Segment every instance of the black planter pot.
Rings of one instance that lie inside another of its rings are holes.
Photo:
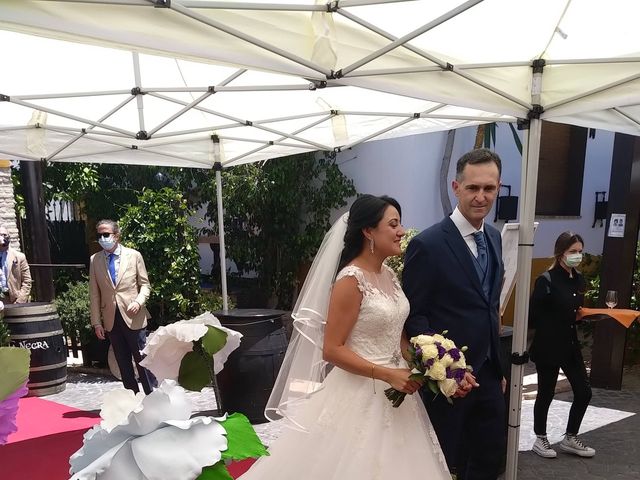
[[[96,337],[95,337],[86,342],[83,343],[81,348],[83,360],[83,367],[103,368],[107,368],[107,360],[110,343],[108,339],[100,340]]]

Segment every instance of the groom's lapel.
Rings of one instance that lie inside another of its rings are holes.
[[[445,235],[445,240],[453,254],[457,259],[462,270],[482,298],[486,299],[478,274],[475,268],[471,254],[467,245],[456,226],[451,219],[447,217],[443,222],[443,231]]]
[[[485,235],[491,247],[490,249],[494,265],[495,265],[493,283],[492,287],[493,287],[492,291],[496,291],[500,292],[502,285],[502,279],[500,266],[501,264],[501,259],[498,253],[502,250],[498,248],[497,242],[500,237],[496,237],[492,235]]]

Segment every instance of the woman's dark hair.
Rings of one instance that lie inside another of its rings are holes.
[[[582,237],[578,234],[574,233],[570,231],[566,231],[561,233],[556,240],[554,248],[554,261],[551,267],[552,268],[558,265],[565,251],[567,251],[573,244],[577,242],[581,243],[584,248],[584,242]]]
[[[383,217],[386,209],[390,206],[395,207],[401,217],[401,208],[398,202],[394,199],[386,195],[380,196],[376,196],[368,194],[364,194],[356,199],[350,208],[347,229],[344,239],[344,245],[339,264],[338,271],[340,270],[360,254],[365,238],[362,230],[369,227],[375,228]]]

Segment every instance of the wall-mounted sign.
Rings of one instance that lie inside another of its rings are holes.
[[[608,235],[610,237],[620,237],[620,238],[624,237],[626,214],[617,214],[613,213],[615,214],[611,214],[611,219],[610,219]]]

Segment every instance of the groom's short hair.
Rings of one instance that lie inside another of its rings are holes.
[[[460,182],[465,165],[472,165],[488,163],[492,162],[496,164],[499,173],[499,177],[501,176],[502,164],[500,157],[497,153],[485,148],[478,149],[475,149],[468,152],[461,156],[457,163],[456,170],[456,180]]]

